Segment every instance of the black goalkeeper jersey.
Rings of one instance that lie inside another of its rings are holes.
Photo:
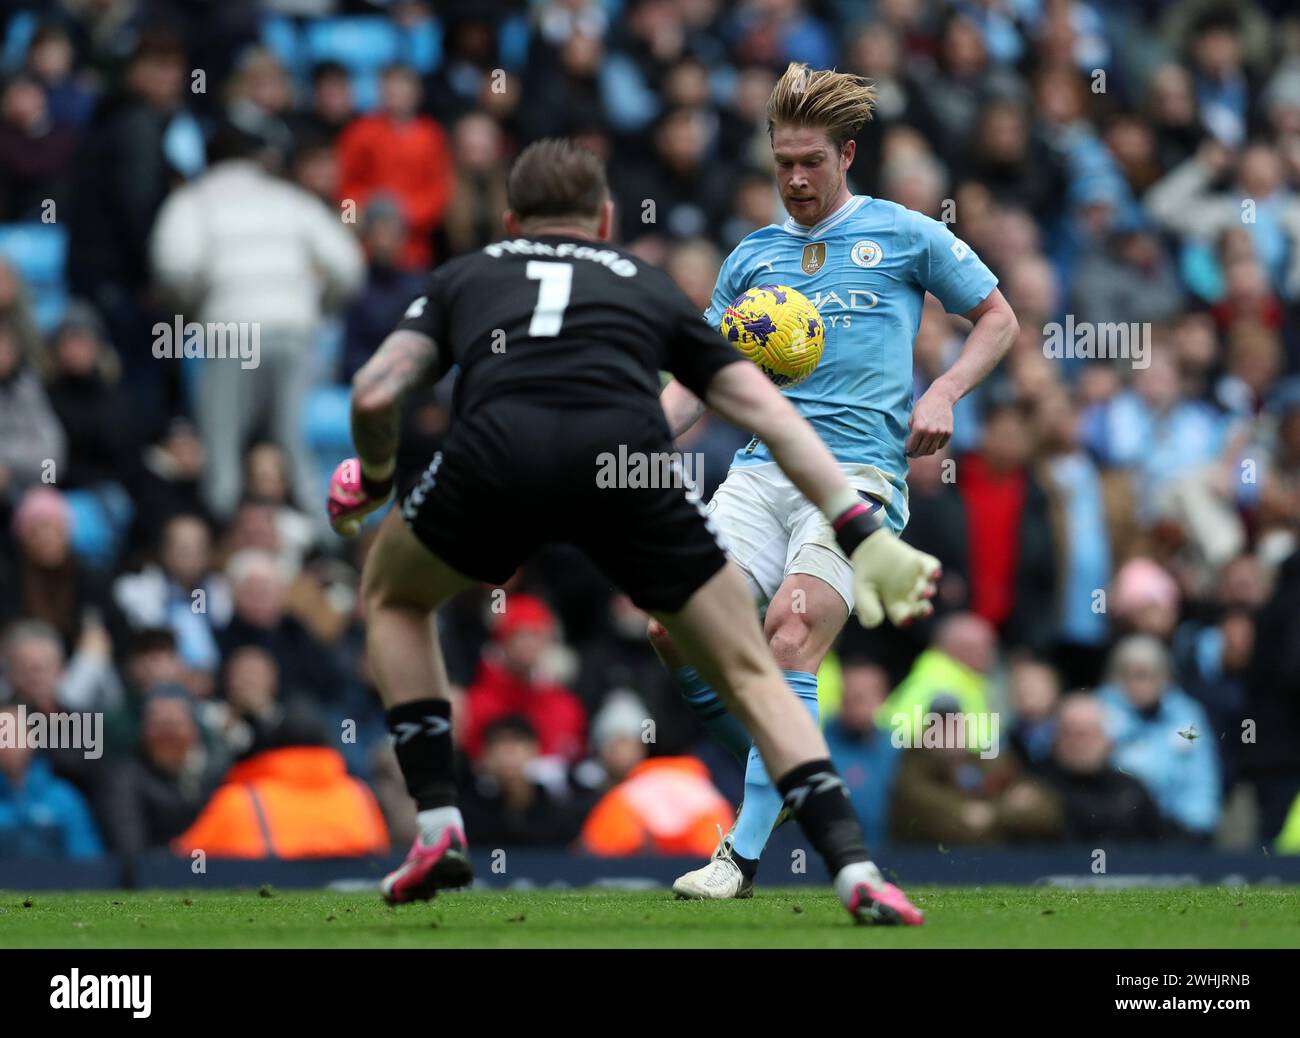
[[[719,368],[744,359],[710,327],[666,274],[617,248],[561,235],[499,242],[440,266],[396,327],[429,335],[438,346],[440,373],[459,367],[450,431],[424,473],[402,500],[402,515],[420,542],[453,569],[472,579],[500,585],[545,542],[564,541],[577,545],[642,609],[675,613],[726,562],[692,484],[674,460],[669,431],[659,401],[659,370],[668,370],[701,397]],[[608,462],[626,456],[654,462],[664,478],[602,480]]]
[[[659,412],[659,370],[667,370],[701,398],[715,372],[741,357],[704,320],[666,273],[607,243],[565,236],[542,236],[501,241],[443,264],[428,278],[423,294],[413,301],[396,327],[429,335],[438,346],[440,375],[458,366],[453,413],[469,414],[488,401],[507,396],[553,407],[612,406]]]

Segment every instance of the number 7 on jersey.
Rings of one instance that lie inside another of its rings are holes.
[[[560,333],[564,312],[570,298],[573,273],[573,264],[542,261],[528,261],[526,268],[527,279],[540,281],[538,298],[528,330],[531,337],[555,337]]]

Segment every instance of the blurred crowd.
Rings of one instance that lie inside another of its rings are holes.
[[[496,238],[510,158],[539,136],[573,135],[608,159],[620,243],[666,268],[703,311],[723,256],[749,232],[780,218],[763,115],[770,87],[790,60],[860,72],[877,83],[877,117],[859,133],[851,186],[943,220],[991,266],[1020,320],[1020,339],[993,377],[958,405],[952,444],[911,466],[908,539],[944,563],[936,617],[905,631],[848,629],[820,675],[825,733],[872,841],[919,845],[1159,842],[1300,850],[1300,19],[1289,0],[513,0],[61,1],[6,5],[0,100],[0,737],[32,712],[82,711],[103,717],[103,755],[0,743],[0,857],[172,851],[279,857],[381,853],[410,839],[414,821],[367,668],[357,586],[368,538],[343,543],[323,523],[324,475],[348,453],[347,383],[416,294],[428,269]],[[645,617],[574,551],[549,548],[503,588],[467,592],[440,616],[461,753],[463,812],[477,846],[571,846],[596,854],[709,853],[740,792],[739,767],[705,739],[645,640]],[[424,467],[447,427],[450,392],[445,385],[407,401],[398,474],[408,481]],[[965,329],[930,298],[914,350],[917,394],[957,356]],[[685,437],[711,493],[746,434],[707,419]],[[996,716],[996,754],[929,741],[899,718],[941,716],[953,731]],[[1054,333],[1083,326],[1131,331],[1126,355],[1099,359],[1053,348]],[[230,345],[239,327],[257,328],[251,353]]]

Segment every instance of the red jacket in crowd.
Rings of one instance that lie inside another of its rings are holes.
[[[373,195],[389,194],[399,203],[408,226],[408,236],[401,260],[406,269],[427,269],[432,263],[430,239],[454,193],[454,169],[451,150],[442,126],[428,116],[418,116],[400,123],[382,114],[359,117],[344,130],[338,141],[340,200],[353,200],[360,215]]]
[[[1000,629],[1008,619],[1015,603],[1016,577],[1019,555],[1021,521],[1025,505],[1027,476],[1023,469],[1002,473],[993,471],[981,455],[975,452],[962,459],[959,489],[965,502],[968,528],[972,610]]]
[[[489,659],[481,662],[475,682],[468,690],[468,718],[463,746],[471,759],[477,759],[482,749],[484,733],[494,720],[511,715],[521,715],[530,722],[538,735],[540,753],[545,756],[554,755],[576,762],[583,757],[586,740],[586,714],[581,701],[569,690],[557,684],[520,678],[495,661]]]

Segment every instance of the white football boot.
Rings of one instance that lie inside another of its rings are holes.
[[[682,875],[674,883],[672,889],[678,899],[740,899],[753,897],[753,879],[746,878],[731,856],[731,831],[724,835],[719,825],[719,843],[710,860],[705,866]]]

